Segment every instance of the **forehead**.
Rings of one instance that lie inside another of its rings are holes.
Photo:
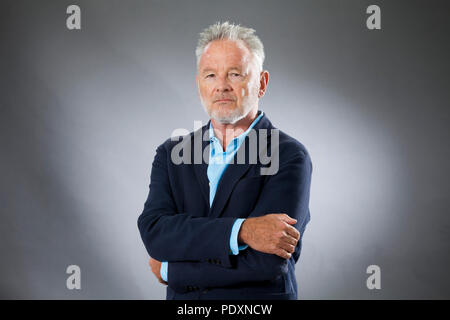
[[[242,66],[248,64],[250,61],[251,55],[250,51],[242,40],[232,41],[234,40],[216,40],[209,43],[205,48],[201,57],[199,65],[200,69],[212,67],[232,65]]]

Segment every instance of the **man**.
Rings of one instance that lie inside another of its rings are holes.
[[[294,264],[299,260],[303,233],[310,218],[308,205],[312,167],[310,157],[301,143],[274,127],[263,112],[258,109],[258,102],[264,95],[268,85],[269,73],[263,69],[264,53],[260,39],[254,34],[254,30],[225,22],[212,25],[202,32],[196,51],[198,72],[196,76],[199,97],[211,120],[202,128],[179,139],[169,139],[157,148],[151,174],[150,191],[138,224],[142,239],[150,256],[150,267],[160,282],[167,285],[167,299],[297,299],[297,287]],[[270,151],[269,162],[266,156]]]

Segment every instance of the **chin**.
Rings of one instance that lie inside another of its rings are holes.
[[[235,105],[229,106],[222,106],[214,105],[216,106],[211,106],[210,112],[209,113],[211,118],[222,123],[233,123],[237,121],[236,119],[242,116],[242,110],[240,110],[240,108]]]
[[[243,118],[244,118],[244,115],[235,115],[237,116],[224,117],[219,119],[215,119],[215,120],[220,122],[224,124],[234,124]]]

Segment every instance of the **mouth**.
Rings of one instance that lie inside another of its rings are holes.
[[[214,103],[223,103],[232,102],[235,100],[229,99],[218,99],[220,100],[215,100]]]

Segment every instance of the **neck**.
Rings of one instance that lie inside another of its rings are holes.
[[[255,107],[243,118],[233,124],[223,123],[218,122],[213,119],[211,121],[214,131],[215,136],[218,138],[222,145],[223,150],[225,151],[227,146],[230,141],[244,132],[250,127],[251,123],[255,120],[257,116],[258,109],[259,108]]]

